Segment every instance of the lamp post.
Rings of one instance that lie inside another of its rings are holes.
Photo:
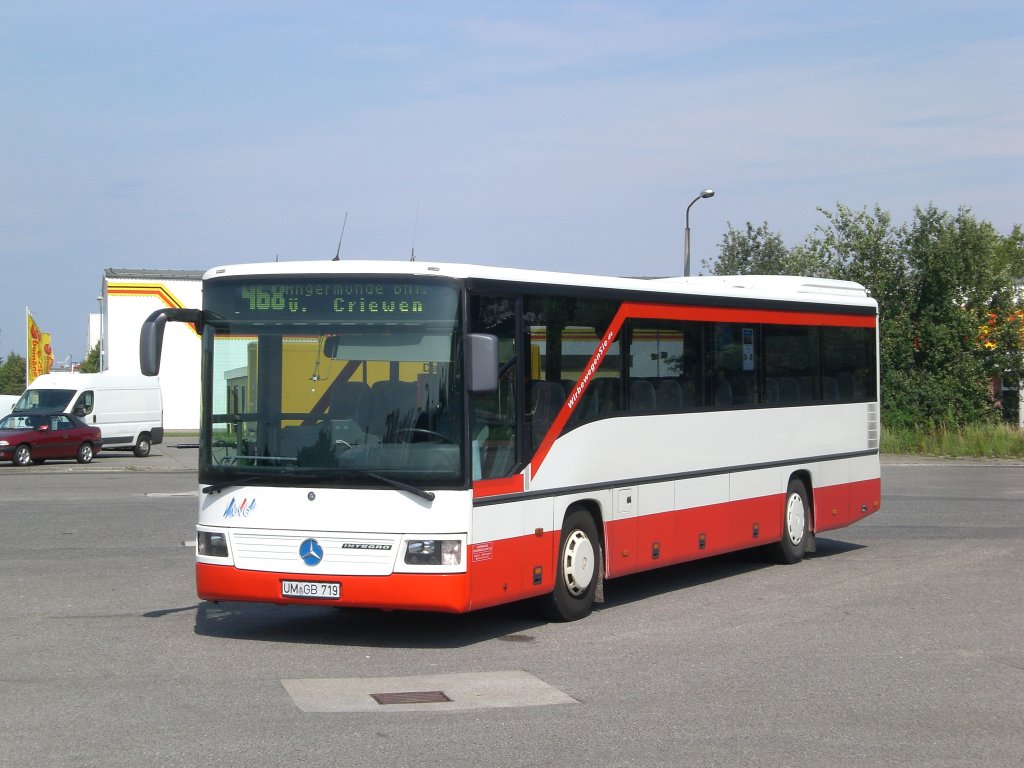
[[[690,236],[689,215],[690,209],[698,200],[713,197],[715,193],[713,189],[704,189],[698,196],[694,198],[686,208],[685,221],[684,260],[684,276],[690,276]]]
[[[104,362],[106,342],[105,338],[104,305],[104,295],[96,297],[100,310],[100,327],[99,350],[99,359],[98,363],[100,372],[105,371]]]

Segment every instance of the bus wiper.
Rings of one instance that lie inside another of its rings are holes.
[[[417,487],[399,480],[382,475],[368,470],[355,468],[350,468],[343,471],[351,472],[355,472],[367,477],[380,481],[397,489],[411,493],[428,501],[434,501],[435,495],[433,492],[423,489]]]
[[[242,476],[213,483],[201,489],[204,494],[212,494],[232,485],[241,485],[263,480],[267,479],[267,476],[259,476],[252,475],[248,476]]]
[[[376,480],[397,489],[411,493],[428,501],[433,501],[436,495],[432,492],[404,482],[366,469],[351,467],[345,468],[329,468],[298,470],[287,470],[284,475],[293,479],[318,479],[325,476],[334,476],[348,474],[355,474]]]

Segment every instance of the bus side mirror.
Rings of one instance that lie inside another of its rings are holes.
[[[202,320],[202,310],[176,308],[155,310],[144,322],[140,334],[140,369],[142,374],[146,376],[155,376],[159,374],[164,328],[167,321],[194,323],[197,331],[201,332]]]
[[[467,339],[467,388],[470,393],[483,393],[496,391],[498,385],[498,340],[496,336],[488,334],[468,334]]]

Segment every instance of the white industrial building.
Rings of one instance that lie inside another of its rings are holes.
[[[155,310],[170,307],[200,308],[202,304],[202,271],[186,270],[109,269],[104,269],[100,316],[100,369],[119,375],[140,375],[139,354],[140,330],[145,319]],[[165,430],[195,430],[199,428],[200,414],[200,336],[190,324],[168,323],[165,330],[162,361],[159,379],[163,401]]]

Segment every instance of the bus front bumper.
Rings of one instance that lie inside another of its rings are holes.
[[[337,607],[359,607],[392,610],[416,610],[461,613],[470,610],[468,573],[422,574],[398,573],[382,576],[326,576],[313,578],[307,573],[303,574],[242,570],[233,566],[196,563],[196,581],[198,598],[211,601],[242,601],[281,604],[323,605]],[[294,595],[296,585],[329,585],[319,591],[330,594],[337,583],[337,597],[305,597],[285,595],[286,585]]]

